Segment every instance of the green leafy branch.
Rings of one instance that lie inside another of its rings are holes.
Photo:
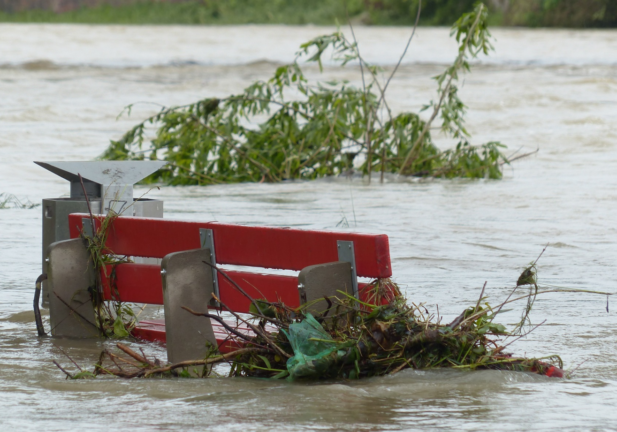
[[[273,182],[294,179],[310,179],[348,174],[358,170],[370,180],[372,172],[391,173],[408,176],[435,177],[501,178],[503,164],[508,162],[501,150],[505,147],[496,141],[475,147],[468,143],[469,134],[464,126],[465,106],[459,97],[455,83],[461,73],[469,70],[469,60],[492,49],[486,24],[487,8],[481,2],[472,12],[463,15],[454,25],[452,34],[459,43],[459,52],[453,64],[437,77],[438,99],[427,106],[434,108],[428,122],[413,112],[392,113],[386,98],[387,87],[398,66],[384,84],[379,78],[380,70],[362,57],[352,29],[353,40],[349,40],[341,31],[315,38],[301,45],[292,63],[277,68],[270,79],[256,81],[239,94],[220,99],[208,98],[191,104],[164,109],[135,126],[117,141],[113,141],[100,158],[112,160],[164,159],[169,162],[167,168],[150,177],[148,181],[162,181],[177,185],[268,181]],[[362,89],[344,81],[310,83],[304,72],[306,64],[316,63],[321,71],[326,54],[341,67],[357,61],[362,74]],[[442,121],[441,130],[446,136],[461,140],[455,148],[441,152],[433,143],[430,133],[431,124],[439,115]],[[154,137],[145,143],[152,134],[151,128],[155,128]]]

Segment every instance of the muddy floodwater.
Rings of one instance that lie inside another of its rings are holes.
[[[162,187],[149,195],[164,200],[166,218],[319,229],[338,229],[389,235],[394,277],[409,299],[450,320],[475,303],[485,280],[490,303],[503,300],[525,266],[550,244],[538,265],[542,284],[617,293],[617,31],[494,30],[496,53],[478,63],[462,83],[461,97],[469,106],[468,126],[475,144],[495,140],[508,145],[507,154],[540,151],[507,167],[503,181],[444,181],[402,182],[390,176],[385,183],[341,179],[273,184],[250,184],[203,187]],[[582,294],[548,294],[536,300],[532,321],[546,324],[508,348],[516,354],[529,356],[562,355],[566,369],[577,369],[571,379],[554,379],[513,372],[405,371],[397,375],[354,382],[287,383],[253,379],[157,380],[126,381],[106,378],[86,381],[67,381],[51,360],[73,367],[60,350],[90,368],[108,342],[38,339],[31,310],[34,282],[40,272],[41,209],[0,209],[0,430],[8,430],[424,430],[609,430],[617,425],[617,300],[607,309],[607,297]],[[99,155],[110,141],[159,107],[238,92],[253,80],[267,78],[277,64],[290,60],[299,43],[333,28],[268,26],[226,27],[147,27],[50,25],[0,25],[0,191],[33,202],[69,194],[68,184],[31,161],[89,160]],[[457,53],[446,28],[421,28],[388,93],[393,110],[417,109],[434,97],[434,77]],[[357,28],[363,56],[390,71],[395,63],[410,31],[406,28]],[[338,70],[326,65],[323,77],[360,83],[357,67]],[[522,304],[500,318],[505,325],[517,322]],[[115,119],[125,105],[137,102],[130,118]],[[146,352],[165,358],[163,347],[143,343]],[[440,147],[454,144],[437,136]]]

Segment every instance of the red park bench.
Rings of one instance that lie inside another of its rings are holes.
[[[107,250],[117,256],[162,258],[161,265],[125,263],[108,266],[103,282],[105,300],[164,305],[165,321],[141,321],[132,333],[143,340],[166,342],[169,361],[174,362],[204,357],[206,350],[206,341],[217,344],[223,353],[239,347],[218,322],[193,315],[180,307],[184,306],[200,312],[207,312],[206,308],[222,309],[212,296],[212,292],[230,309],[239,313],[247,313],[251,302],[205,261],[218,265],[256,267],[256,272],[226,270],[227,274],[253,298],[283,303],[293,307],[322,298],[326,295],[337,295],[337,290],[344,290],[363,299],[363,284],[357,282],[357,277],[388,278],[392,273],[387,235],[380,235],[235,225],[212,222],[192,222],[153,218],[117,217],[109,226],[106,242]],[[94,312],[88,291],[95,286],[92,265],[84,241],[79,238],[81,232],[91,232],[90,216],[85,214],[70,214],[69,221],[71,239],[54,243],[49,247],[50,316],[53,336],[93,337],[99,334],[94,325]],[[297,276],[264,273],[265,269],[279,269],[300,272]],[[98,227],[103,216],[94,216]]]

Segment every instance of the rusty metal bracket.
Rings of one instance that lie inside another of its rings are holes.
[[[359,298],[358,284],[357,277],[355,257],[354,248],[354,241],[342,241],[337,241],[338,257],[339,261],[349,262],[351,266],[352,283],[353,295],[357,298]]]

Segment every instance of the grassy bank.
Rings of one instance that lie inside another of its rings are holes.
[[[180,3],[164,3],[154,0],[144,0],[140,2],[117,7],[105,5],[62,13],[40,10],[31,10],[14,13],[0,12],[0,22],[33,22],[111,24],[207,24],[214,25],[247,24],[331,25],[346,22],[348,16],[355,24],[378,25],[412,25],[416,16],[419,0],[192,0]],[[484,0],[491,11],[489,25],[498,25],[540,27],[617,27],[617,0]],[[449,25],[465,11],[471,9],[476,0],[423,0],[420,25]]]
[[[250,23],[333,24],[336,18],[344,18],[345,12],[342,3],[318,0],[311,5],[304,1],[294,0],[288,1],[238,0],[229,2],[222,1],[216,2],[188,1],[184,3],[163,3],[146,1],[117,7],[105,5],[57,14],[50,11],[34,10],[15,13],[0,13],[0,20],[6,22],[49,22],[53,23],[132,24],[246,24]]]
[[[377,25],[412,25],[416,17],[418,0],[389,0],[377,2],[372,0],[350,0],[344,1],[326,0],[191,0],[181,3],[164,3],[144,0],[143,2],[116,7],[105,5],[57,14],[51,11],[33,10],[14,13],[0,12],[0,22],[48,22],[52,23],[133,24],[276,24],[300,25],[305,24],[332,25],[338,22],[345,23],[348,17],[358,24]],[[470,10],[475,0],[435,0],[423,2],[421,25],[449,25],[466,10]]]
[[[510,0],[508,9],[503,17],[503,25],[538,27],[599,28],[612,28],[617,27],[617,1],[613,0]]]

